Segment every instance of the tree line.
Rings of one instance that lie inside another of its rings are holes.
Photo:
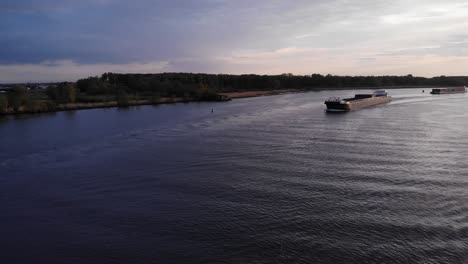
[[[291,74],[271,75],[258,75],[250,74],[240,75],[218,74],[182,73],[132,74],[104,73],[100,76],[90,77],[81,79],[76,82],[66,82],[50,85],[45,92],[33,91],[22,85],[18,85],[8,92],[0,96],[0,112],[16,112],[22,109],[31,112],[53,111],[57,105],[79,102],[87,103],[116,101],[121,106],[128,105],[130,101],[142,99],[157,103],[162,98],[184,98],[184,100],[193,101],[216,100],[218,93],[260,90],[292,89],[311,90],[348,88],[407,87],[428,87],[463,86],[468,83],[468,76],[441,76],[429,78],[421,77],[416,77],[412,75],[398,76],[345,76],[313,74],[309,75],[295,75]]]
[[[403,76],[344,76],[313,74],[309,75],[295,75],[291,74],[271,75],[255,75],[251,74],[245,75],[178,73],[140,74],[126,74],[106,73],[99,77],[91,77],[77,81],[77,86],[80,91],[89,94],[110,94],[118,92],[132,93],[148,95],[158,95],[164,97],[176,96],[177,97],[189,96],[196,97],[202,89],[215,93],[260,90],[293,89],[313,90],[334,88],[381,87],[390,87],[457,86],[464,86],[468,81],[468,77],[451,77],[443,76],[428,78],[409,75]]]
[[[6,94],[0,95],[0,113],[13,112],[45,112],[54,111],[58,104],[72,103],[76,101],[78,93],[75,83],[68,82],[61,83],[49,86],[46,91],[32,90],[24,85],[16,85],[10,90]]]

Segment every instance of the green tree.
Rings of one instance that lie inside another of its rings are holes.
[[[105,80],[102,76],[101,78],[97,77],[88,77],[90,78],[82,79],[77,81],[76,85],[79,91],[80,92],[85,93],[91,95],[110,94],[112,93],[111,86],[108,81],[107,79]],[[111,76],[107,75],[106,74],[105,78],[111,78],[109,77]]]
[[[7,97],[0,95],[0,112],[6,112],[6,111],[8,107],[8,101]]]
[[[8,105],[12,106],[15,111],[17,111],[22,107],[20,106],[24,105],[27,98],[28,90],[28,88],[23,85],[18,85],[13,88],[13,90],[9,93],[8,104]]]
[[[116,94],[117,104],[120,106],[128,106],[130,101],[129,96],[126,90],[128,89],[125,86],[121,85],[119,86],[118,86],[116,90],[117,90]]]
[[[57,85],[51,86],[48,88],[46,93],[51,100],[62,103],[72,103],[76,101],[77,95],[77,91],[76,84],[68,82],[64,82]]]
[[[151,103],[159,103],[161,98],[160,94],[158,93],[153,93],[151,96]]]
[[[69,103],[73,103],[76,101],[77,95],[77,89],[75,85],[76,84],[70,83],[66,83],[63,88],[64,90],[65,100]]]

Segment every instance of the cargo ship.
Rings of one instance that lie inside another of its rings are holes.
[[[341,99],[339,98],[330,98],[324,102],[326,103],[328,113],[329,112],[345,112],[359,109],[371,106],[390,102],[391,98],[385,90],[378,90],[373,93],[369,94],[356,94],[354,98]]]
[[[447,94],[462,93],[466,93],[466,87],[459,87],[455,88],[438,88],[432,89],[431,94]]]

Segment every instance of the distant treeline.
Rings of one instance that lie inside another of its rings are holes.
[[[401,76],[342,76],[314,74],[297,76],[292,74],[272,75],[241,75],[211,74],[177,73],[143,74],[126,74],[106,73],[99,77],[92,77],[78,81],[77,86],[80,92],[92,95],[116,93],[120,92],[153,95],[168,97],[173,96],[178,97],[199,95],[201,89],[216,93],[256,90],[295,89],[314,90],[319,89],[357,87],[385,87],[426,86],[462,86],[468,83],[468,77],[449,77],[443,76],[430,78],[420,77],[415,77],[411,75]]]
[[[0,91],[0,113],[37,112],[53,111],[64,105],[74,103],[97,103],[114,102],[118,105],[123,106],[143,101],[151,103],[178,101],[199,101],[220,100],[218,93],[250,91],[262,91],[282,89],[317,90],[322,89],[396,87],[426,87],[463,86],[468,83],[468,76],[451,77],[443,76],[428,78],[410,76],[342,76],[314,74],[310,75],[295,75],[291,74],[271,75],[252,75],[203,74],[187,73],[132,74],[106,73],[99,77],[91,77],[79,80],[75,83],[69,82],[50,84],[47,89],[36,89],[22,85],[18,85],[7,91]]]

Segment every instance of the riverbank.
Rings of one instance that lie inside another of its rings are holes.
[[[30,114],[41,113],[65,111],[70,111],[86,109],[122,107],[146,105],[152,105],[178,103],[199,102],[205,102],[198,99],[174,97],[164,97],[156,100],[144,99],[134,100],[130,100],[124,104],[117,102],[119,101],[91,102],[83,102],[60,104],[55,104],[51,101],[45,100],[39,100],[28,106],[22,106],[16,110],[10,107],[3,111],[0,111],[0,115]],[[298,93],[310,91],[337,90],[354,89],[354,90],[369,89],[375,89],[371,87],[348,87],[344,88],[324,88],[322,89],[318,88],[313,90],[295,89],[283,89],[273,90],[233,92],[223,93],[217,93],[218,97],[213,101],[228,101],[232,99],[236,99],[284,94],[291,93]],[[402,89],[402,87],[386,87],[383,89]],[[434,88],[432,87],[417,87],[420,88]],[[403,87],[407,89],[411,87]]]
[[[151,105],[196,102],[204,102],[196,99],[186,98],[161,98],[157,100],[130,100],[125,104],[120,104],[116,101],[98,102],[81,102],[61,104],[54,104],[49,101],[36,102],[33,106],[22,106],[16,110],[9,108],[2,112],[0,112],[0,115],[31,114],[40,113],[70,111],[87,109],[106,108]],[[232,92],[230,93],[219,93],[219,98],[215,101],[228,101],[232,99],[238,99],[252,97],[275,95],[289,93],[303,92],[303,90],[295,89],[280,89],[282,90],[260,91]]]
[[[294,89],[283,89],[279,90],[261,91],[255,91],[235,92],[225,93],[221,93],[219,94],[227,96],[230,98],[235,99],[252,97],[265,96],[283,94],[288,93],[292,93],[303,92],[306,90]]]
[[[52,105],[48,102],[43,102],[43,104],[36,106],[32,108],[27,108],[27,106],[22,106],[16,110],[9,108],[5,111],[0,113],[0,115],[32,114],[53,112],[70,111],[88,109],[106,108],[135,106],[148,105],[168,104],[173,103],[179,103],[192,102],[196,100],[185,99],[183,98],[162,98],[157,101],[145,100],[132,100],[128,101],[125,105],[120,104],[116,101],[85,103],[81,102],[75,103],[68,103],[64,104]]]

